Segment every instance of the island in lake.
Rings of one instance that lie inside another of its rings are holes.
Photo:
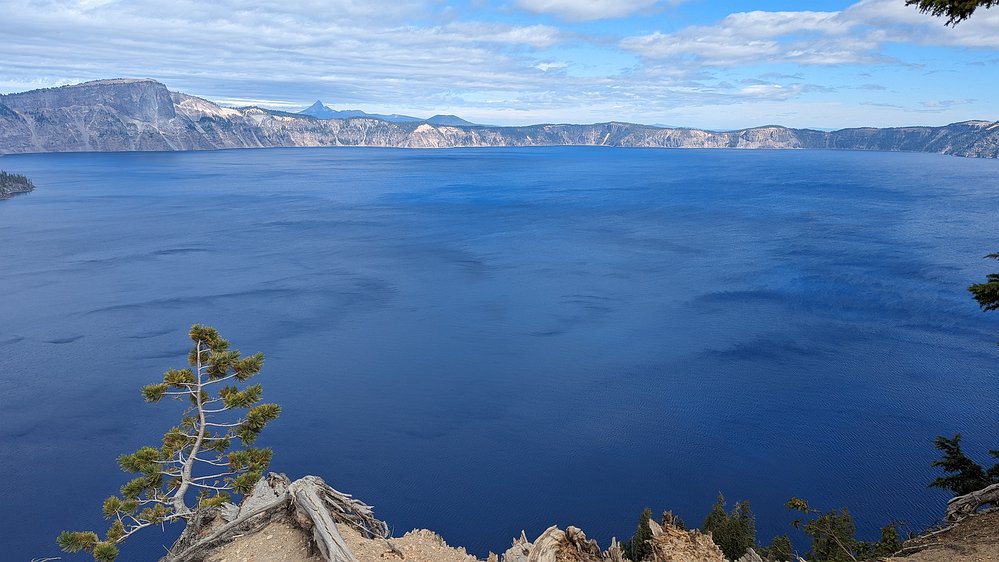
[[[35,186],[26,176],[17,174],[11,174],[0,170],[0,199],[6,199],[18,194],[27,193],[34,190]]]

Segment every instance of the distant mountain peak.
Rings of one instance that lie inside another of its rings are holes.
[[[457,116],[448,114],[437,114],[425,120],[426,123],[433,125],[469,126],[475,125],[474,124]]]

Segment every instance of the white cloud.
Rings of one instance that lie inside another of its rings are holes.
[[[821,65],[874,62],[882,59],[878,54],[878,43],[864,36],[851,33],[856,24],[839,12],[817,12],[813,11],[783,12],[752,11],[731,14],[714,26],[691,26],[670,34],[657,32],[643,36],[627,37],[620,42],[621,47],[650,59],[680,59],[711,66],[729,66],[781,62],[787,62],[808,65]]]
[[[565,69],[569,67],[569,63],[562,61],[546,61],[535,64],[534,67],[544,72],[547,72],[553,70],[561,70]]]
[[[452,39],[464,42],[486,42],[515,45],[523,45],[538,48],[546,48],[556,44],[561,41],[561,33],[557,28],[546,25],[512,26],[501,24],[467,23],[456,23],[448,25],[442,29],[443,32],[452,34]]]
[[[807,11],[781,12],[754,11],[730,14],[715,25],[692,26],[667,34],[656,32],[645,35],[627,37],[620,42],[621,47],[648,59],[686,61],[710,66],[729,67],[753,64],[790,63],[805,65],[825,65],[882,63],[891,60],[882,54],[884,45],[890,43],[999,49],[999,10],[982,10],[971,19],[954,27],[945,27],[941,19],[929,17],[896,0],[862,0],[842,11],[828,12]]]
[[[659,3],[659,0],[517,0],[517,5],[531,12],[551,14],[570,21],[583,21],[616,18],[627,16],[651,7]]]
[[[924,45],[995,49],[999,48],[999,9],[978,9],[970,19],[954,26],[943,26],[944,19],[929,17],[902,3],[889,0],[862,0],[843,11],[843,16],[857,26],[864,25],[878,28],[875,33],[883,42],[914,43]]]
[[[0,62],[0,73],[7,83],[26,83],[43,68],[57,83],[112,76],[152,76],[168,83],[169,87],[207,97],[275,99],[305,85],[308,91],[298,95],[335,101],[356,100],[385,106],[403,101],[427,105],[455,97],[454,91],[499,87],[517,90],[531,87],[534,77],[545,74],[533,67],[532,50],[550,47],[562,40],[559,30],[551,26],[434,20],[436,0],[309,0],[290,2],[268,0],[250,5],[236,0],[177,0],[169,5],[153,0],[81,5],[71,1],[8,0],[5,12],[4,60]],[[428,19],[420,26],[411,22]]]
[[[740,93],[745,96],[770,100],[780,100],[789,99],[799,93],[801,89],[801,85],[794,85],[787,87],[777,84],[754,84],[741,88]]]

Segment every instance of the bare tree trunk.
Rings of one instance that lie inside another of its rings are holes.
[[[337,523],[349,525],[369,538],[387,538],[389,534],[387,524],[375,518],[371,507],[330,487],[320,478],[311,475],[291,483],[286,476],[272,473],[259,481],[252,495],[245,498],[240,508],[218,509],[211,512],[199,512],[162,562],[194,562],[202,560],[218,547],[244,534],[251,533],[278,519],[287,521],[310,533],[322,557],[329,562],[358,562],[337,529]],[[232,520],[214,529],[209,526],[227,511],[237,511]]]
[[[204,439],[206,428],[206,422],[204,408],[202,401],[202,342],[198,340],[196,350],[197,359],[196,366],[196,388],[194,394],[195,403],[197,408],[199,422],[196,440],[188,457],[183,464],[181,475],[181,481],[172,499],[174,510],[177,514],[187,515],[190,511],[185,502],[185,496],[190,485],[195,461]]]
[[[999,484],[993,484],[985,488],[965,495],[955,497],[949,500],[945,516],[946,521],[956,521],[967,517],[976,513],[981,506],[989,504],[999,505]]]
[[[324,490],[309,479],[316,477],[306,477],[291,484],[288,490],[292,497],[296,511],[305,515],[312,524],[312,536],[324,559],[330,562],[358,562],[339,532],[329,510],[320,494]]]

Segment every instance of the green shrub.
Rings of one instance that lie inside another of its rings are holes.
[[[726,504],[723,495],[719,495],[711,511],[706,518],[702,527],[703,531],[710,532],[713,540],[727,558],[734,560],[744,555],[748,549],[755,546],[755,519],[750,509],[750,505],[748,501],[737,502],[731,512],[726,513],[725,508]]]

